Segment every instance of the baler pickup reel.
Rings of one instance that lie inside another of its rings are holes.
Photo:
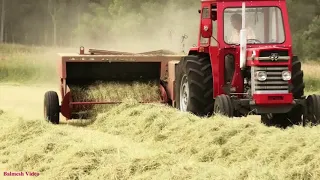
[[[44,112],[47,119],[55,124],[59,123],[59,112],[67,119],[73,119],[86,118],[86,114],[88,110],[92,110],[94,106],[100,105],[117,104],[121,103],[127,99],[133,99],[141,103],[168,103],[169,100],[164,80],[168,78],[167,66],[169,61],[173,60],[180,61],[184,55],[177,55],[172,52],[163,50],[145,52],[141,53],[133,53],[93,49],[89,49],[89,53],[85,53],[84,47],[80,47],[80,53],[60,54],[59,65],[60,69],[59,73],[61,82],[60,87],[62,100],[60,105],[56,91],[50,91],[45,94]],[[82,111],[84,114],[80,115]]]

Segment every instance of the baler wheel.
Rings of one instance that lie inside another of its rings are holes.
[[[220,95],[216,97],[214,105],[214,114],[219,113],[225,116],[232,117],[234,117],[234,107],[231,99],[230,96],[226,95]]]
[[[309,95],[306,100],[307,106],[307,118],[308,122],[309,122],[313,125],[318,125],[320,121],[320,95]]]
[[[49,91],[45,93],[44,98],[44,117],[45,119],[53,124],[59,124],[59,116],[60,110],[59,105],[59,101],[57,93],[53,91]]]
[[[176,69],[176,75],[175,94],[176,107],[183,112],[187,112],[187,111],[200,116],[207,116],[213,114],[213,106],[214,102],[213,95],[213,79],[211,63],[209,55],[189,55],[179,62]]]

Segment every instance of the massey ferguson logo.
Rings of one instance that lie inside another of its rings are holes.
[[[271,61],[277,61],[279,57],[278,53],[271,53],[270,57]]]

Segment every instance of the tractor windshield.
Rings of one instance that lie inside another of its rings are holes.
[[[245,16],[246,20],[245,22],[247,31],[247,44],[256,44],[283,43],[285,40],[285,34],[284,30],[282,14],[280,8],[276,7],[249,7],[251,8],[246,8],[246,12]],[[242,8],[240,7],[238,8],[226,8],[224,11],[224,39],[226,43],[231,44],[240,44],[240,31],[242,27]]]

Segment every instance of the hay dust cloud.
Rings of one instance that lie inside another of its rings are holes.
[[[320,179],[320,140],[320,127],[294,127],[283,130],[271,127],[266,127],[259,122],[260,118],[255,116],[231,119],[219,116],[201,118],[189,113],[183,113],[173,108],[156,103],[146,104],[139,104],[138,101],[147,100],[159,100],[158,83],[134,84],[130,85],[126,84],[98,82],[86,88],[77,86],[71,87],[74,91],[73,98],[78,101],[85,100],[125,100],[123,104],[95,108],[92,119],[66,122],[54,126],[43,119],[43,100],[45,92],[51,90],[59,92],[59,78],[57,72],[58,52],[78,52],[78,47],[66,48],[31,47],[22,45],[0,44],[0,179],[62,179],[69,180],[82,179],[86,180],[99,179],[123,180],[132,179],[194,179],[237,180],[278,179],[285,180]],[[123,26],[126,22],[134,23],[140,15],[124,16],[110,23],[117,26],[111,31],[112,39],[105,39],[101,36],[101,41],[96,43],[85,39],[79,43],[87,48],[94,48],[134,52],[141,52],[165,49],[179,53],[189,48],[197,42],[199,13],[197,12],[198,6],[178,10],[174,5],[166,7],[165,13],[157,13],[137,29],[127,29],[129,25]],[[318,83],[320,66],[317,62],[303,63],[306,85],[309,89],[306,94],[320,91]],[[4,172],[9,173],[25,172],[23,177],[4,176]],[[26,176],[26,172],[38,173],[37,177]],[[188,35],[183,50],[182,35]]]

